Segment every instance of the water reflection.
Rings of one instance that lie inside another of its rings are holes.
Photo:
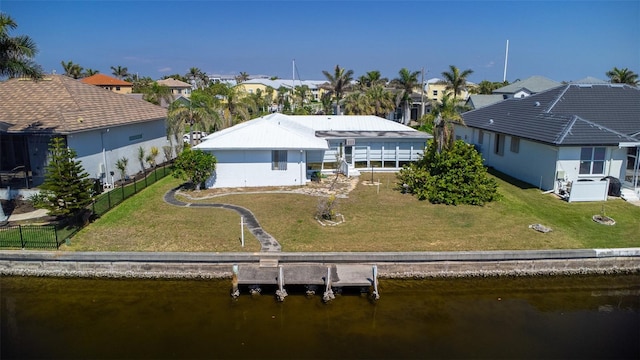
[[[517,358],[640,358],[640,275],[629,276],[484,279],[441,279],[380,282],[381,300],[372,304],[366,295],[346,293],[327,305],[323,303],[320,295],[306,297],[303,290],[290,290],[284,303],[277,303],[268,288],[259,296],[250,296],[246,290],[236,301],[229,297],[230,281],[110,280],[5,277],[0,279],[1,301],[1,358],[100,358],[111,359],[136,358]]]

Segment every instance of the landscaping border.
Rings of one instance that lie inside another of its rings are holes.
[[[532,276],[588,274],[624,274],[640,272],[640,248],[621,248],[617,249],[588,249],[566,250],[439,252],[329,253],[180,253],[144,252],[80,252],[5,250],[0,251],[0,275],[31,276],[118,278],[179,278],[192,279],[231,278],[233,264],[251,263],[255,264],[263,260],[277,260],[279,264],[376,264],[380,278],[476,277],[499,276]]]

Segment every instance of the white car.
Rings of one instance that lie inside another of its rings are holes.
[[[198,143],[199,142],[206,136],[209,135],[205,132],[199,131],[194,131],[193,134],[193,138],[194,142]],[[185,143],[189,143],[190,141],[190,135],[191,134],[187,133],[183,135],[183,140]]]

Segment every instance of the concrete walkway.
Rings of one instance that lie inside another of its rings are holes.
[[[178,188],[174,188],[166,193],[164,197],[164,201],[171,205],[185,207],[205,207],[220,208],[232,210],[241,215],[244,219],[245,224],[247,228],[256,238],[261,244],[261,252],[281,252],[281,246],[275,238],[262,229],[258,221],[254,215],[250,210],[239,206],[219,203],[188,203],[177,200],[175,194]]]

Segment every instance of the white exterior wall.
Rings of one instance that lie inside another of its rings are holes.
[[[496,154],[495,149],[496,134],[484,131],[483,144],[479,143],[479,134],[480,130],[462,127],[456,127],[455,134],[469,143],[475,144],[480,149],[486,165],[494,168],[499,171],[531,184],[544,190],[557,190],[558,186],[556,179],[558,172],[564,172],[566,181],[575,181],[581,179],[599,180],[606,176],[613,176],[623,181],[626,164],[626,148],[606,147],[604,174],[579,175],[581,147],[557,147],[521,139],[518,153],[511,152],[510,148],[511,136],[506,136],[503,156]]]
[[[563,147],[559,149],[558,162],[558,171],[564,171],[568,181],[574,181],[581,179],[599,180],[606,176],[612,176],[619,179],[623,183],[626,165],[626,148],[610,147],[606,147],[604,170],[604,174],[579,174],[581,147]]]
[[[76,151],[78,160],[81,161],[83,167],[90,177],[102,179],[104,183],[111,184],[113,180],[117,181],[121,179],[119,172],[115,165],[117,160],[124,157],[128,158],[127,175],[134,175],[142,170],[138,157],[138,148],[142,147],[148,155],[152,146],[156,146],[160,152],[155,162],[160,163],[166,161],[162,147],[170,144],[166,137],[165,119],[151,122],[134,124],[78,133],[67,136],[67,145]],[[110,174],[112,170],[114,174],[113,179]],[[145,167],[150,166],[145,162]]]
[[[212,152],[217,160],[215,173],[206,183],[207,188],[244,187],[275,186],[290,186],[303,185],[307,182],[305,152],[300,150],[287,150],[287,170],[272,170],[272,154],[271,150],[221,150]]]

